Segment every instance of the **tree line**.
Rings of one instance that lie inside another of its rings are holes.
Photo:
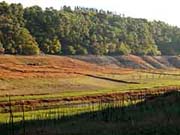
[[[73,10],[69,7],[65,6],[59,10],[51,8],[42,9],[40,6],[34,6],[25,8],[20,4],[8,4],[5,2],[0,2],[0,53],[26,55],[32,55],[41,53],[57,55],[84,55],[88,54],[101,55],[126,55],[130,54],[139,55],[180,55],[180,27],[172,26],[160,21],[147,21],[146,19],[126,17],[123,15],[118,15],[108,11],[99,10],[92,8],[75,7]]]

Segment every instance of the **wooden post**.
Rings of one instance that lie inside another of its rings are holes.
[[[10,116],[9,123],[11,126],[10,133],[11,131],[12,135],[14,135],[14,120],[13,116],[12,107],[11,98],[9,94],[9,110]]]
[[[24,105],[24,101],[22,101],[22,106],[21,104],[22,108],[22,114],[23,112],[22,118],[23,130],[23,134],[26,135],[25,124],[25,114]]]

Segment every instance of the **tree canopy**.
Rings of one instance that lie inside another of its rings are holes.
[[[88,54],[101,55],[126,55],[130,54],[141,55],[180,55],[180,28],[172,26],[160,21],[156,21],[150,22],[145,19],[141,19],[126,17],[123,15],[118,15],[108,11],[99,10],[91,8],[87,8],[75,7],[74,11],[70,7],[64,6],[62,9],[58,10],[51,8],[46,8],[44,11],[40,6],[36,6],[25,8],[20,4],[8,4],[5,2],[0,2],[0,53],[14,54],[31,55],[40,53],[59,55],[84,55]]]

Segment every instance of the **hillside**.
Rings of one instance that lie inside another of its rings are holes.
[[[89,54],[96,55],[125,55],[129,54],[138,55],[180,55],[180,28],[166,24],[165,22],[157,21],[149,21],[145,19],[133,18],[115,14],[109,11],[107,11],[77,7],[73,10],[69,7],[64,6],[62,9],[58,10],[51,8],[42,9],[40,6],[34,6],[25,8],[20,4],[8,4],[5,2],[0,2],[0,53],[10,54],[29,55],[44,53],[44,54],[63,55],[85,55]]]
[[[101,66],[118,68],[121,67],[127,68],[144,69],[161,69],[176,68],[180,68],[180,57],[178,56],[137,56],[133,55],[123,56],[96,56],[90,55],[92,56],[72,56],[72,58],[75,58],[84,61],[99,65]]]
[[[165,92],[179,90],[180,84],[180,75],[179,69],[176,68],[179,62],[179,57],[177,56],[152,57],[148,56],[140,57],[132,55],[124,56],[94,56],[90,55],[84,56],[64,56],[46,55],[28,56],[6,55],[0,55],[0,129],[4,135],[9,134],[8,132],[14,131],[19,135],[23,134],[21,129],[25,127],[24,134],[37,134],[41,135],[50,134],[68,134],[70,135],[76,133],[79,135],[92,134],[113,135],[115,130],[118,135],[121,133],[137,134],[148,127],[151,127],[152,131],[148,131],[153,134],[154,129],[153,125],[159,121],[165,120],[166,124],[163,128],[163,130],[170,126],[169,122],[173,122],[173,124],[179,124],[177,118],[179,117],[169,117],[170,121],[164,119],[173,114],[173,116],[178,116],[179,110],[172,112],[178,108],[171,105],[175,102],[178,107],[179,103],[174,100],[179,98],[179,93],[175,93],[171,95],[164,95],[167,97],[160,97],[155,100],[152,95],[156,96]],[[119,103],[123,106],[129,105],[132,103],[139,103],[126,108],[117,108],[110,102]],[[55,125],[50,126],[53,118],[58,119],[58,121],[53,121]],[[116,130],[117,129],[123,129],[127,127],[124,133]],[[144,101],[145,97],[153,100]],[[84,122],[87,123],[87,128],[84,128]],[[173,110],[167,114],[167,110],[163,109]],[[140,70],[131,68],[143,68]],[[15,128],[9,126],[10,124],[15,126]],[[158,116],[163,113],[162,118]],[[41,121],[44,126],[41,128]],[[124,102],[118,102],[118,100],[122,100]],[[129,125],[131,125],[131,130],[129,130]],[[81,130],[76,130],[79,126]],[[120,111],[125,109],[127,112]],[[97,130],[93,132],[92,128]],[[152,69],[150,70],[142,70],[143,69]],[[167,102],[166,107],[163,105]],[[142,111],[145,107],[147,110]],[[175,94],[178,98],[174,98]],[[159,112],[162,108],[163,112]],[[13,111],[13,115],[9,114]],[[151,115],[151,117],[147,117],[147,115]],[[105,125],[109,128],[104,128]],[[140,128],[143,130],[136,130]],[[159,104],[159,98],[161,102]],[[120,124],[120,127],[116,127]],[[162,101],[164,99],[166,102]],[[151,107],[146,107],[146,105]],[[157,117],[157,112],[159,113]],[[102,129],[107,129],[106,131]],[[143,101],[142,103],[138,102]],[[162,105],[160,110],[159,108]]]
[[[49,56],[51,55],[43,56],[17,56],[7,55],[4,55],[0,56],[0,73],[1,77],[19,78],[28,77],[49,77],[47,76],[55,77],[55,76],[59,77],[87,75],[104,74],[121,74],[134,72],[130,69],[161,69],[180,68],[180,57],[178,56],[143,56],[141,57],[132,55],[124,56],[96,56],[92,55],[84,56]]]
[[[75,59],[65,56],[19,56],[3,55],[1,56],[0,57],[0,73],[1,77],[19,78],[28,77],[57,77],[62,77],[77,76],[90,74],[94,74],[113,73],[120,74],[132,72],[132,70],[128,69],[121,68],[117,69],[111,68],[105,68],[96,64],[94,64]]]
[[[49,56],[51,55],[43,56],[18,56],[6,55],[2,55],[0,58],[0,73],[1,77],[19,78],[30,77],[61,77],[78,76],[82,76],[100,74],[121,74],[130,73],[134,71],[130,69],[161,69],[180,68],[180,56],[143,56],[141,57],[132,55],[124,56],[96,56],[92,55],[84,56]]]
[[[143,57],[139,57],[131,55],[127,56],[118,56],[114,57],[106,56],[58,56],[51,55],[30,56],[0,55],[0,95],[5,95],[8,93],[14,95],[37,94],[62,93],[65,95],[72,95],[76,92],[76,95],[81,95],[86,94],[122,91],[136,89],[143,89],[164,86],[176,86],[179,82],[179,69],[174,70],[174,67],[179,67],[179,57],[175,56],[169,57],[155,57],[145,56],[151,60],[147,60]],[[133,69],[131,68],[156,69],[148,73],[146,71]],[[154,60],[151,64],[150,61]],[[157,58],[156,62],[154,59]]]

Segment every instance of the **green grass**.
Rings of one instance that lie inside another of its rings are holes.
[[[115,106],[120,106],[120,104],[118,101],[115,105],[115,103],[107,103],[87,104],[77,106],[73,105],[62,106],[58,108],[48,109],[38,110],[32,111],[28,111],[24,113],[25,120],[29,120],[40,119],[38,120],[51,119],[59,117],[70,116],[71,116],[82,113],[88,112],[92,112],[104,109],[110,106],[117,105]],[[0,113],[0,123],[5,123],[9,121],[10,119],[10,114],[8,113]],[[13,114],[14,122],[20,122],[23,118],[23,112],[14,112]],[[128,101],[124,101],[123,106],[127,106],[131,104],[135,104],[136,103],[141,102],[141,100],[139,100],[132,102]]]
[[[109,75],[104,74],[103,76],[111,78],[129,81],[135,81],[141,83],[139,84],[128,84],[115,82],[89,77],[65,78],[67,79],[59,78],[38,78],[16,79],[6,79],[0,80],[0,95],[8,95],[6,94],[14,95],[12,94],[19,95],[26,95],[28,96],[14,96],[10,98],[13,100],[19,100],[38,99],[57,98],[66,97],[77,96],[90,95],[107,93],[120,92],[139,90],[148,89],[156,87],[169,86],[180,86],[180,77],[176,76],[162,76],[143,73],[133,73],[135,74],[119,75],[115,75],[107,74]],[[4,101],[8,101],[8,96],[4,96],[0,98],[0,102]],[[41,94],[39,95],[29,95],[30,94]]]
[[[63,116],[74,115],[80,113],[86,112],[90,110],[91,108],[91,106],[74,107],[70,106],[68,107],[64,107],[52,109],[41,110],[35,111],[31,111],[25,112],[25,116],[24,114],[26,120],[32,120],[37,119],[41,120],[46,119],[51,119],[55,118],[59,116]],[[23,114],[22,112],[15,112],[17,113],[13,113],[14,121],[14,122],[18,122],[22,120]],[[7,120],[8,122],[10,118],[8,113],[4,113],[0,115],[0,123],[5,123]],[[96,110],[98,110],[98,106],[94,106],[93,108],[94,112]]]
[[[128,105],[128,104],[124,107],[113,106],[111,105],[103,107],[103,105],[99,106],[95,106],[93,111],[88,112],[85,110],[90,108],[82,107],[85,109],[79,108],[73,111],[73,108],[67,110],[67,115],[63,117],[58,119],[50,115],[57,112],[57,110],[52,110],[47,117],[46,112],[42,111],[37,112],[37,115],[42,116],[44,115],[44,117],[38,117],[42,119],[37,119],[29,121],[26,121],[25,125],[26,127],[26,134],[29,135],[50,135],[48,134],[54,135],[58,134],[59,135],[72,135],[76,134],[81,135],[87,134],[86,135],[136,135],[134,134],[141,135],[170,135],[168,134],[178,135],[180,131],[180,126],[179,128],[180,120],[179,116],[180,112],[180,107],[179,109],[180,103],[180,96],[179,92],[174,92],[157,97],[152,100],[148,100],[137,104],[132,104]],[[23,134],[23,127],[21,122],[16,124],[15,135],[19,135]],[[26,116],[30,115],[31,111],[25,114]],[[7,134],[7,130],[3,130],[5,131],[1,133]],[[20,116],[22,114],[16,113]],[[61,110],[59,113],[61,113],[62,109]],[[43,118],[47,119],[42,120]],[[71,114],[72,116],[68,115]]]
[[[111,78],[129,81],[135,81],[141,84],[128,84],[115,82],[89,77],[84,77],[64,78],[66,79],[60,78],[38,78],[16,79],[0,79],[0,93],[1,91],[0,103],[9,101],[9,97],[4,94],[17,94],[17,96],[11,96],[11,101],[18,100],[29,100],[46,99],[59,98],[68,97],[83,96],[100,94],[104,94],[120,92],[133,91],[143,90],[165,86],[180,86],[180,80],[179,76],[170,76],[172,75],[164,76],[155,75],[148,73],[144,73],[136,72],[133,74],[121,75],[103,74],[102,76],[106,77]],[[49,110],[53,110],[48,108],[45,110],[40,110],[33,112],[33,111],[25,113],[27,117],[34,113],[38,115],[45,112],[48,113]],[[6,122],[8,118],[8,114],[4,114],[0,113],[0,122]],[[17,120],[21,117],[21,113],[15,113],[15,115]],[[84,111],[88,111],[88,108],[80,108]],[[27,94],[41,94],[39,95],[25,95]],[[68,106],[65,110],[71,110]],[[76,113],[76,109],[72,111]],[[0,110],[4,110],[1,107]],[[53,108],[56,110],[59,108]],[[53,104],[48,104],[51,105]]]

